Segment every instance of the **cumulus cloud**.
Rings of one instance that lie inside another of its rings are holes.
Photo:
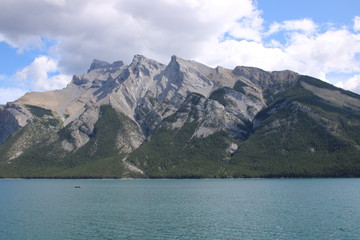
[[[290,44],[284,49],[287,55],[289,55],[295,61],[293,67],[296,70],[300,72],[315,76],[323,75],[330,72],[345,72],[347,73],[360,71],[360,66],[355,56],[360,52],[360,37],[344,29],[338,30],[330,30],[323,33],[319,33],[314,36],[309,36],[302,34],[293,34],[291,37]]]
[[[27,91],[23,89],[17,88],[0,88],[0,104],[5,104],[5,103],[13,101],[24,95]]]
[[[136,0],[75,0],[1,0],[0,5],[2,12],[0,19],[0,41],[4,41],[22,51],[34,48],[43,48],[47,46],[46,39],[53,43],[47,57],[38,57],[33,63],[16,74],[17,78],[23,82],[30,80],[33,89],[49,89],[63,87],[70,79],[68,74],[84,73],[94,58],[110,61],[123,60],[128,63],[137,52],[166,64],[174,54],[184,58],[197,60],[211,66],[219,65],[230,68],[240,65],[260,67],[266,70],[276,70],[289,69],[326,80],[327,74],[331,72],[360,73],[358,57],[360,50],[360,17],[354,17],[353,32],[347,27],[324,29],[324,26],[308,18],[271,23],[269,27],[265,27],[261,12],[256,5],[256,1],[248,0],[154,0],[150,1]],[[277,33],[285,35],[285,42],[276,38]]]
[[[355,16],[354,19],[354,26],[353,27],[354,31],[360,31],[360,16]]]
[[[123,60],[130,63],[133,54],[140,53],[163,62],[168,61],[173,54],[193,59],[208,39],[218,39],[227,31],[232,31],[237,37],[242,34],[239,29],[247,29],[249,33],[253,25],[251,20],[258,14],[251,0],[226,0],[222,1],[212,0],[194,0],[190,1],[172,0],[155,0],[151,1],[133,0],[105,0],[100,2],[95,0],[61,1],[30,0],[26,1],[16,0],[5,0],[0,2],[0,8],[5,14],[0,15],[0,31],[9,43],[22,49],[33,47],[40,47],[38,42],[39,36],[58,41],[51,51],[54,56],[60,56],[59,64],[66,73],[84,72],[94,57],[108,61]],[[259,39],[256,32],[252,32],[253,38]],[[248,19],[246,23],[241,23],[244,18]],[[240,23],[244,27],[238,27]]]
[[[66,75],[62,74],[58,74],[58,70],[57,61],[45,56],[42,56],[37,58],[28,66],[22,69],[15,74],[15,79],[20,82],[21,85],[30,87],[31,89],[38,90],[49,90],[62,88],[66,86],[71,80],[71,76]]]
[[[360,74],[358,74],[354,76],[347,80],[336,83],[336,86],[341,88],[355,92],[360,92]]]
[[[261,34],[262,28],[263,19],[259,16],[250,16],[252,17],[247,17],[238,22],[232,27],[228,33],[233,38],[240,39],[244,39],[252,41],[261,42],[262,38]]]
[[[270,35],[276,33],[280,31],[300,31],[307,34],[312,34],[316,31],[317,27],[317,25],[310,19],[302,19],[298,20],[288,20],[284,21],[281,23],[276,22],[272,24],[271,25],[266,35]]]
[[[242,41],[233,40],[229,40],[216,44],[213,42],[209,42],[205,47],[200,57],[195,60],[202,62],[208,62],[212,66],[217,66],[219,62],[219,59],[222,59],[220,66],[224,66],[231,67],[235,65],[239,65],[256,66],[264,69],[271,70],[282,70],[288,68],[291,64],[291,60],[284,51],[278,48],[272,48],[266,47],[261,43],[253,41],[241,40]]]

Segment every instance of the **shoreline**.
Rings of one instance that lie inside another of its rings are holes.
[[[0,181],[3,180],[236,180],[257,179],[269,179],[267,180],[274,179],[353,179],[360,178],[360,177],[355,177],[351,176],[353,177],[256,177],[234,178],[185,178],[187,177],[181,178],[110,178],[88,177],[84,178],[66,177],[26,177],[22,178],[20,177],[16,178],[6,177],[0,177]]]

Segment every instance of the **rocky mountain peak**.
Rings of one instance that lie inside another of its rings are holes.
[[[99,60],[98,59],[94,59],[88,71],[89,72],[93,70],[107,67],[110,65],[108,62]]]
[[[171,59],[167,67],[179,68],[179,60],[180,60],[177,56],[173,55],[172,57],[171,55]]]
[[[154,60],[146,58],[145,56],[138,54],[134,56],[132,61],[130,65],[129,66],[129,70],[138,77],[145,76],[149,77],[149,76],[154,74],[166,66]]]
[[[186,60],[177,56],[173,55],[169,64],[169,66],[176,66],[184,70],[187,69],[188,72],[189,70],[194,72],[197,71],[202,73],[203,74],[204,74],[215,71],[214,70],[214,69],[207,66],[203,64],[193,60]]]
[[[288,86],[295,82],[299,74],[288,70],[282,71],[277,71],[269,72],[258,68],[252,67],[240,66],[236,66],[232,72],[236,76],[243,77],[249,80],[253,83],[260,86],[262,89],[266,89],[270,87],[274,87],[278,90],[284,85]]]
[[[87,71],[88,73],[95,70],[106,71],[115,71],[119,69],[120,67],[124,65],[125,64],[121,61],[116,61],[111,64],[105,61],[97,60],[99,59],[94,59],[88,71]]]
[[[94,59],[87,73],[74,76],[72,82],[64,89],[53,91],[28,93],[14,102],[0,107],[0,178],[2,169],[14,166],[9,170],[26,169],[24,177],[29,176],[31,166],[21,164],[35,163],[39,158],[39,166],[35,164],[33,169],[44,169],[51,174],[47,177],[62,176],[69,169],[68,176],[93,176],[99,172],[111,170],[105,177],[119,176],[124,178],[132,171],[150,176],[166,177],[223,176],[238,177],[244,176],[244,168],[250,176],[289,176],[289,170],[298,168],[297,163],[283,171],[282,167],[298,160],[298,156],[305,156],[301,161],[309,160],[304,167],[331,155],[338,162],[339,156],[358,161],[360,122],[360,96],[327,85],[319,80],[304,76],[288,70],[269,72],[258,68],[239,66],[232,70],[221,67],[212,68],[201,63],[172,56],[170,62],[166,65],[136,54],[129,66],[120,61],[110,63]],[[256,161],[265,161],[265,167],[256,165]],[[341,148],[344,154],[334,155]],[[84,165],[82,175],[77,172]],[[267,161],[273,157],[274,164]],[[274,166],[269,175],[269,166]],[[259,172],[253,169],[266,169]],[[312,169],[304,169],[310,173]],[[32,176],[38,176],[36,171]]]
[[[140,54],[136,54],[136,56],[135,54],[130,65],[137,65],[142,63],[145,62],[149,61],[151,59],[149,59],[144,56]]]
[[[175,55],[174,55],[170,57],[172,58],[171,59],[169,65],[176,63],[176,64],[183,65],[187,65],[192,62],[194,62],[196,61],[186,60]]]

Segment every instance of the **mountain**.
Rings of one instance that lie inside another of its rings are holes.
[[[127,65],[120,61],[111,64],[103,61],[94,60],[86,74],[74,76],[71,83],[64,89],[46,92],[30,92],[17,100],[0,107],[0,177],[64,177],[75,178],[106,177],[110,178],[131,177],[139,178],[146,177],[190,178],[217,177],[360,177],[360,96],[333,86],[317,79],[290,71],[267,72],[257,68],[238,66],[232,70],[221,67],[211,68],[200,63],[173,56],[169,64],[165,65],[140,55],[135,55],[131,64]]]

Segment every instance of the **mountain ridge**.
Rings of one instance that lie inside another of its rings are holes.
[[[316,79],[287,70],[269,72],[258,68],[238,66],[231,70],[221,67],[212,68],[197,62],[172,56],[168,66],[140,55],[136,55],[128,66],[121,61],[110,63],[94,59],[87,73],[75,76],[65,89],[52,91],[28,93],[0,109],[0,176],[51,177],[212,177],[331,176],[329,161],[343,172],[341,176],[357,176],[360,172],[358,156],[360,141],[358,136],[360,121],[360,96],[338,88]],[[321,159],[316,172],[308,161],[296,157],[296,155],[315,160]],[[292,139],[299,139],[304,146],[300,150]],[[284,171],[281,161],[288,161],[288,170]],[[333,139],[333,143],[326,143],[320,136]],[[342,146],[332,153],[332,144]],[[276,140],[271,146],[269,134]],[[311,125],[318,127],[310,133]],[[332,175],[339,176],[335,168]],[[262,143],[266,148],[257,149]],[[342,163],[339,159],[348,158]],[[330,156],[328,161],[324,156]]]

